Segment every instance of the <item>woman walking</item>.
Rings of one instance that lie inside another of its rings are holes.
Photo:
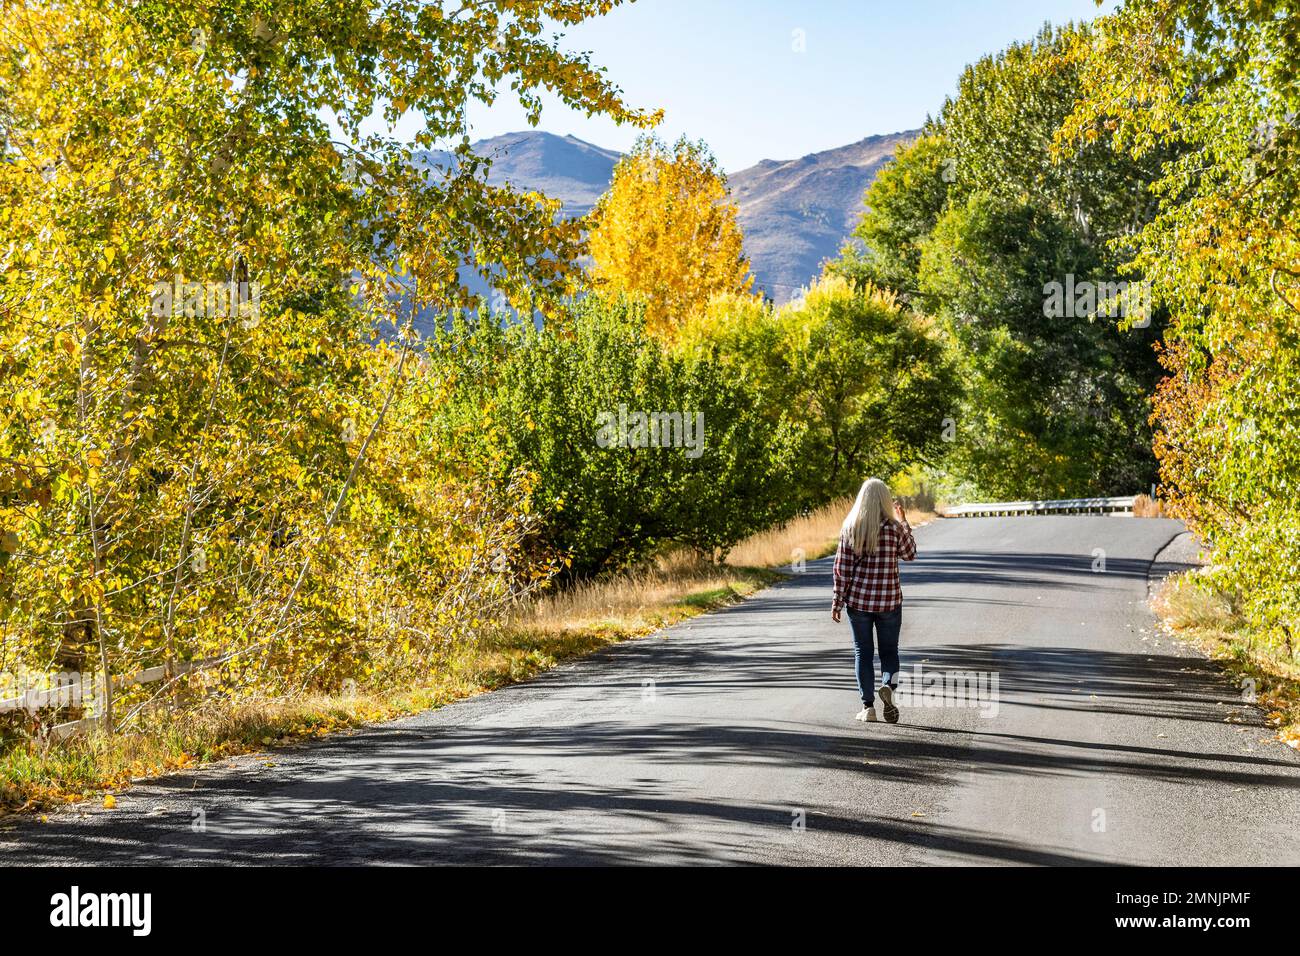
[[[832,619],[839,623],[842,608],[847,608],[854,642],[856,678],[863,706],[856,719],[876,722],[873,629],[880,656],[882,675],[880,693],[885,721],[896,724],[900,715],[894,700],[899,665],[898,649],[902,618],[902,599],[897,562],[915,560],[916,542],[903,510],[883,481],[873,478],[864,482],[842,528],[833,568],[834,593]]]

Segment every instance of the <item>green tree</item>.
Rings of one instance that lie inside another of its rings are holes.
[[[1132,0],[1103,22],[1096,43],[1069,51],[1083,68],[1082,99],[1060,131],[1057,144],[1064,157],[1106,142],[1135,162],[1163,158],[1155,191],[1163,201],[1159,212],[1125,247],[1172,315],[1162,359],[1168,372],[1155,398],[1156,442],[1163,492],[1179,515],[1216,546],[1215,570],[1208,580],[1228,593],[1268,645],[1294,658],[1300,622],[1300,404],[1295,387],[1300,370],[1300,151],[1300,42],[1294,5],[1274,0],[1247,3],[1204,0]]]
[[[853,234],[862,245],[848,245],[840,259],[830,265],[831,271],[854,280],[857,284],[870,283],[896,292],[904,302],[912,302],[919,292],[918,281],[922,242],[934,228],[946,205],[949,187],[955,176],[956,162],[952,148],[944,136],[936,132],[927,132],[911,142],[899,146],[893,161],[878,173],[865,199],[870,211],[859,223]]]
[[[647,330],[640,304],[591,296],[572,307],[569,321],[539,328],[527,322],[505,329],[490,315],[469,323],[462,318],[440,337],[431,359],[458,381],[457,395],[447,419],[448,427],[484,430],[500,436],[502,475],[521,468],[538,476],[534,499],[542,520],[538,541],[560,552],[576,576],[622,566],[663,544],[682,544],[709,555],[727,551],[736,541],[788,515],[793,507],[789,481],[798,434],[793,424],[764,416],[754,393],[711,358],[671,352]]]
[[[1153,349],[1163,323],[1163,313],[1147,314],[1141,324],[1124,323],[1115,302],[1102,293],[1086,306],[1053,311],[1049,290],[1057,286],[1115,288],[1123,281],[1141,288],[1141,273],[1121,271],[1123,242],[1155,211],[1150,189],[1163,155],[1133,159],[1097,143],[1061,161],[1050,156],[1050,143],[1081,91],[1081,67],[1070,53],[1092,36],[1086,27],[1045,30],[1031,43],[1016,44],[965,69],[956,94],[866,193],[866,213],[856,233],[867,251],[848,254],[834,269],[896,291],[911,308],[936,316],[959,348],[966,394],[949,465],[989,496],[1012,497],[1132,492],[1146,487],[1154,476],[1146,398],[1160,374]]]
[[[870,474],[891,475],[912,464],[937,462],[945,448],[945,422],[958,408],[959,387],[944,340],[931,323],[901,308],[893,295],[834,275],[812,285],[803,298],[778,309],[723,299],[682,331],[678,348],[716,356],[735,379],[752,386],[764,413],[774,420],[788,420],[801,426],[801,441],[792,480],[798,507],[809,507],[853,491]]]
[[[1149,478],[1149,438],[1141,427],[1147,409],[1144,385],[1124,365],[1131,344],[1111,320],[1079,314],[1046,314],[1044,288],[1066,276],[1096,276],[1096,251],[1074,228],[1038,205],[1008,202],[983,192],[948,210],[925,243],[920,278],[925,304],[943,318],[961,350],[968,370],[967,393],[950,464],[958,472],[976,476],[985,493],[999,497],[1062,497],[1090,493],[1117,493],[1142,487]]]

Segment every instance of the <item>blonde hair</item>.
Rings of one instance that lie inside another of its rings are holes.
[[[840,538],[858,555],[874,553],[877,547],[882,523],[892,519],[893,501],[889,487],[879,478],[870,478],[862,484],[855,501],[843,523]]]

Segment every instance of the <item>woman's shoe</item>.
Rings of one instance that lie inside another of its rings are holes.
[[[876,722],[877,718],[874,707],[865,707],[857,714],[855,719],[866,722]]]
[[[882,701],[884,718],[886,722],[893,723],[897,723],[899,719],[899,710],[893,701],[893,689],[890,685],[886,684],[880,688],[879,695]]]

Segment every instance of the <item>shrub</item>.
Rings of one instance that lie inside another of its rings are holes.
[[[672,352],[647,332],[639,305],[593,296],[576,303],[567,322],[538,327],[525,323],[505,328],[491,316],[459,317],[437,340],[429,356],[457,386],[445,426],[462,433],[478,430],[478,453],[494,455],[498,474],[521,468],[536,475],[535,501],[541,515],[537,543],[559,550],[573,575],[624,565],[664,543],[682,544],[707,554],[724,553],[734,542],[788,514],[794,498],[790,482],[800,429],[784,418],[765,415],[763,397],[712,357]],[[637,427],[639,413],[669,424],[656,437]]]

